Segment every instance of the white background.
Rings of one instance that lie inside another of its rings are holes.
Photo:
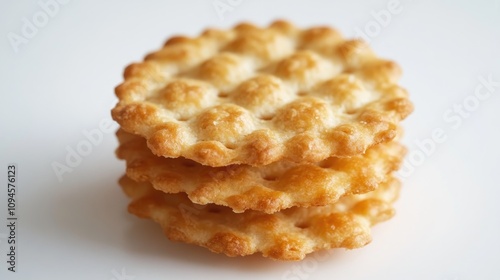
[[[403,67],[404,75],[401,84],[409,90],[417,110],[405,122],[405,141],[412,151],[415,170],[406,178],[395,218],[374,228],[374,241],[365,248],[352,251],[336,250],[325,260],[314,255],[299,263],[277,262],[260,257],[232,258],[214,254],[205,249],[167,241],[156,224],[133,217],[126,212],[127,200],[118,187],[117,180],[124,171],[124,163],[115,159],[114,150],[117,144],[113,133],[106,133],[103,138],[71,173],[65,173],[60,183],[52,168],[52,162],[64,163],[68,147],[74,148],[85,139],[81,132],[99,128],[101,120],[110,119],[110,110],[115,101],[113,89],[120,81],[125,66],[157,48],[170,36],[181,33],[194,36],[209,26],[226,28],[245,19],[264,25],[277,18],[286,18],[304,27],[323,23],[338,28],[347,36],[355,36],[356,28],[363,29],[375,21],[373,13],[385,9],[389,1],[243,1],[219,17],[211,1],[73,1],[64,5],[16,52],[8,37],[11,32],[22,36],[23,17],[33,22],[33,16],[43,10],[36,1],[0,1],[0,170],[0,241],[0,279],[277,279],[419,279],[434,280],[499,279],[500,239],[500,147],[500,86],[494,87],[489,97],[474,104],[474,95],[480,76],[500,82],[500,1],[401,1],[402,12],[391,15],[391,20],[372,36],[370,44],[382,56],[393,59]],[[7,272],[6,181],[8,162],[18,165],[18,273]],[[446,132],[446,140],[423,158],[415,141],[431,137],[435,128]],[[467,117],[446,121],[443,115],[465,100],[468,104]],[[134,277],[120,277],[121,272]]]

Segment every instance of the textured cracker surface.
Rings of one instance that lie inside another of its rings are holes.
[[[396,179],[391,178],[378,189],[366,194],[346,196],[332,205],[306,208],[295,207],[272,214],[267,214],[256,211],[247,211],[243,213],[234,213],[228,207],[213,205],[202,206],[194,204],[183,194],[168,194],[154,190],[149,183],[137,183],[125,176],[120,180],[123,190],[132,200],[128,210],[139,217],[151,219],[160,224],[169,239],[203,246],[216,253],[223,253],[229,256],[244,256],[259,252],[266,257],[282,260],[301,260],[309,253],[323,249],[340,248],[354,249],[364,246],[371,241],[371,226],[391,218],[394,214],[392,203],[398,196],[400,185]]]
[[[120,144],[117,150],[117,157],[126,160],[126,175],[137,182],[150,182],[155,189],[168,193],[186,192],[191,201],[197,204],[213,203],[230,207],[236,212],[242,212],[249,209],[271,213],[295,206],[303,207],[327,205],[333,203],[344,195],[364,193],[376,189],[381,182],[385,181],[390,173],[398,169],[406,150],[402,145],[396,142],[388,142],[372,147],[363,155],[354,156],[350,158],[329,158],[316,164],[308,163],[277,162],[266,166],[254,167],[247,165],[236,165],[221,167],[210,167],[182,158],[170,159],[153,155],[146,145],[146,141],[141,137],[119,130],[117,134]]]
[[[223,166],[234,164],[264,165],[283,160],[297,162],[318,162],[329,157],[346,157],[364,153],[368,148],[376,144],[389,141],[395,137],[398,123],[414,110],[406,91],[397,84],[401,71],[397,63],[377,57],[363,41],[345,39],[334,29],[323,27],[300,29],[284,21],[277,21],[265,29],[248,24],[241,24],[229,30],[207,30],[197,37],[191,38],[181,36],[170,38],[163,48],[147,56],[143,62],[132,64],[126,68],[123,83],[115,89],[119,102],[111,113],[125,131],[145,137],[153,154],[171,158],[184,157],[208,166]]]

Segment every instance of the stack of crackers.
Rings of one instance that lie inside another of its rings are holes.
[[[283,260],[301,260],[309,253],[322,249],[362,247],[371,241],[370,227],[394,216],[393,203],[398,195],[400,184],[392,174],[398,169],[405,154],[405,148],[397,142],[400,122],[412,112],[413,108],[406,91],[396,84],[402,72],[396,63],[377,57],[363,41],[345,39],[335,29],[324,27],[300,29],[285,21],[277,21],[264,28],[245,23],[228,30],[209,29],[197,37],[173,37],[159,50],[146,56],[145,61],[127,66],[124,75],[124,82],[115,89],[119,102],[112,111],[113,118],[119,123],[117,156],[126,161],[126,175],[120,179],[121,187],[132,200],[128,209],[132,214],[158,222],[169,239],[198,245],[229,256],[243,256],[259,252],[266,257]]]

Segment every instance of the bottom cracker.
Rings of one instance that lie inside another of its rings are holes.
[[[304,208],[295,207],[271,214],[248,210],[243,213],[234,213],[229,207],[214,205],[198,205],[191,202],[184,193],[176,194],[167,194],[156,190],[148,183],[138,183],[125,176],[120,179],[120,184],[127,195],[132,198],[128,211],[142,218],[148,218],[160,224],[169,239],[203,246],[216,253],[223,253],[231,257],[249,255],[259,252],[265,257],[281,260],[301,260],[309,253],[323,249],[340,248],[354,249],[364,246],[371,241],[371,225],[390,219],[395,213],[392,203],[398,198],[400,184],[398,180],[391,177],[376,190],[365,194],[347,196],[332,205]]]

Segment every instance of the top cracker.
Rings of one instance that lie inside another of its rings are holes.
[[[182,156],[208,166],[223,166],[234,164],[264,165],[281,160],[300,162],[317,162],[331,156],[344,157],[364,153],[370,146],[393,139],[396,135],[398,123],[414,110],[406,91],[396,84],[402,72],[396,63],[378,58],[366,44],[359,40],[345,40],[334,28],[318,27],[302,30],[285,21],[275,21],[267,29],[244,23],[226,31],[209,29],[196,38],[180,37],[170,38],[163,48],[146,56],[145,61],[127,66],[124,75],[125,81],[115,89],[119,102],[112,111],[113,118],[128,132],[144,136],[152,152],[156,155],[173,158]]]

